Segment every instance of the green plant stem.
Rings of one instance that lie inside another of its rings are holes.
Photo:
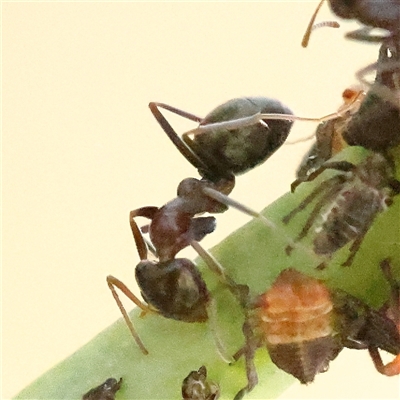
[[[120,319],[71,356],[53,368],[17,395],[16,399],[78,399],[91,388],[98,385],[109,377],[123,378],[123,383],[116,399],[181,399],[181,382],[190,372],[205,364],[210,379],[221,384],[221,399],[232,399],[239,389],[246,385],[244,361],[240,360],[233,365],[226,364],[217,353],[208,324],[176,322],[157,315],[140,316],[139,310],[135,309],[130,315],[150,354],[146,356],[142,354],[130,335],[125,323]],[[284,250],[290,237],[296,237],[308,213],[303,213],[287,226],[281,224],[282,217],[292,210],[323,179],[332,172],[327,172],[314,182],[301,185],[294,194],[287,194],[265,209],[262,213],[278,226],[273,230],[258,220],[253,220],[232,234],[211,251],[235,282],[248,284],[253,295],[265,292],[282,269],[293,267],[307,274],[323,279],[332,288],[340,288],[358,297],[372,306],[379,307],[388,298],[389,288],[379,269],[379,263],[383,258],[391,257],[395,276],[400,277],[400,199],[396,198],[393,204],[388,210],[377,217],[351,267],[344,267],[340,265],[348,256],[348,246],[337,252],[325,270],[319,271],[315,268],[321,261],[308,250],[311,242],[309,237],[302,241],[303,247],[296,248],[289,257]],[[243,312],[236,300],[200,260],[198,265],[218,305],[218,325],[221,337],[229,352],[233,354],[245,343],[242,332]],[[279,370],[272,364],[265,349],[259,349],[255,355],[260,384],[245,398],[275,398],[293,382],[294,378]],[[339,157],[351,161],[359,161],[368,153],[360,148],[348,148]]]

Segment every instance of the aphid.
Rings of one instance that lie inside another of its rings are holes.
[[[376,68],[377,72],[375,82],[370,88],[358,111],[349,122],[343,134],[344,140],[350,145],[359,145],[375,151],[384,151],[400,144],[400,36],[394,36],[385,40],[382,44],[379,53],[378,62],[364,69],[358,73],[359,78],[363,81],[363,75],[372,68]]]
[[[105,382],[98,386],[90,390],[82,396],[82,400],[115,400],[116,392],[120,389],[122,382],[122,378],[118,381],[113,378],[108,378]]]
[[[311,181],[326,169],[333,169],[343,172],[323,182],[308,195],[299,206],[295,208],[282,219],[286,224],[301,211],[316,199],[316,203],[296,240],[300,240],[306,236],[318,218],[322,217],[322,221],[316,231],[313,243],[315,254],[330,256],[336,251],[351,242],[350,253],[343,265],[350,266],[367,232],[377,215],[385,210],[392,202],[393,197],[400,192],[400,182],[394,178],[391,166],[384,156],[379,153],[373,153],[357,166],[346,161],[328,162],[316,171],[303,180],[299,179],[292,184],[292,191],[303,181]]]
[[[253,360],[257,349],[265,346],[276,366],[297,378],[302,383],[309,383],[313,381],[316,374],[326,371],[330,361],[336,357],[342,348],[340,341],[336,335],[333,324],[333,305],[329,291],[323,283],[291,268],[282,271],[269,290],[256,298],[249,306],[247,315],[243,328],[245,339],[245,346],[235,356],[236,360],[244,354],[246,365],[248,384],[235,395],[235,400],[239,400],[254,388],[258,382],[257,374]]]
[[[217,400],[220,395],[220,389],[218,384],[214,382],[207,379],[207,370],[205,366],[201,366],[198,371],[191,371],[187,377],[183,380],[182,385],[182,396],[183,400]]]
[[[347,33],[346,37],[358,40],[369,41],[381,41],[389,35],[372,35],[371,32],[373,28],[383,29],[391,33],[398,31],[400,22],[400,0],[383,0],[379,1],[373,0],[328,0],[331,11],[339,17],[345,19],[354,19],[366,26],[355,31]],[[302,42],[303,47],[306,47],[309,41],[312,30],[315,25],[314,22],[324,0],[320,1],[312,17],[308,26]]]
[[[352,349],[368,349],[377,370],[387,375],[399,374],[400,360],[400,334],[395,322],[386,316],[386,310],[375,310],[360,300],[341,290],[328,288],[322,281],[309,277],[294,269],[290,268],[281,272],[271,287],[264,293],[248,303],[243,331],[245,338],[245,345],[235,356],[236,360],[244,354],[245,359],[248,384],[235,395],[235,400],[239,400],[256,386],[258,379],[253,359],[257,349],[265,346],[276,366],[297,378],[303,384],[311,383],[318,373],[326,372],[330,362],[336,358],[344,347]],[[395,360],[384,366],[378,350],[384,350],[396,356]],[[395,296],[395,305],[399,307],[399,284],[391,282],[392,291]],[[382,266],[388,261],[384,260]]]
[[[316,140],[309,151],[304,158],[296,173],[298,179],[303,179],[322,166],[323,163],[344,149],[347,145],[342,136],[344,130],[352,117],[358,110],[361,102],[365,96],[365,92],[359,87],[355,88],[347,88],[342,92],[343,104],[337,111],[341,114],[338,117],[321,123],[318,126],[315,134]],[[342,113],[343,108],[348,111]],[[347,107],[351,104],[352,108]]]

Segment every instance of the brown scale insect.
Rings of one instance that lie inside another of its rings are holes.
[[[239,400],[257,385],[258,378],[253,359],[258,348],[266,347],[272,360],[276,366],[297,378],[303,384],[311,383],[317,374],[327,371],[330,361],[334,360],[344,347],[352,349],[368,349],[377,370],[386,375],[399,374],[400,352],[400,334],[397,317],[387,316],[387,309],[376,311],[360,300],[341,290],[335,289],[328,289],[322,281],[309,277],[294,269],[290,268],[282,271],[270,288],[254,300],[248,302],[243,330],[245,338],[245,346],[236,353],[235,359],[245,356],[248,384],[236,394],[235,400]],[[394,281],[391,275],[385,272],[385,276],[389,281],[394,299],[395,310],[399,310],[399,283]],[[384,365],[378,350],[383,350],[397,356],[391,363]],[[389,260],[385,260],[381,264],[384,268]]]
[[[290,213],[283,218],[283,222],[287,224],[299,213],[315,200],[316,202],[296,240],[298,241],[304,238],[318,219],[322,217],[322,221],[317,228],[313,242],[315,254],[329,256],[352,241],[349,256],[342,265],[350,266],[368,230],[372,224],[376,216],[392,204],[393,197],[400,193],[400,182],[394,178],[391,165],[381,153],[373,153],[357,166],[346,161],[328,162],[304,179],[299,179],[292,184],[292,191],[302,182],[313,180],[326,169],[332,169],[341,171],[341,173],[324,181],[309,194],[298,207],[294,208]],[[286,251],[291,251],[290,245]]]
[[[207,379],[207,370],[205,366],[201,366],[198,371],[191,371],[187,377],[183,380],[182,385],[182,396],[183,400],[217,400],[220,396],[220,389],[218,384],[214,382]]]
[[[120,389],[122,382],[122,378],[118,381],[113,378],[108,378],[105,382],[98,386],[92,389],[82,396],[82,400],[115,400],[116,392]]]

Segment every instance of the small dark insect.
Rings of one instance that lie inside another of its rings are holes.
[[[343,247],[349,242],[353,242],[350,248],[350,254],[342,265],[350,266],[367,232],[377,215],[385,210],[392,202],[393,197],[400,193],[400,182],[394,178],[391,166],[384,156],[379,153],[373,153],[357,166],[346,161],[328,162],[304,179],[299,179],[292,183],[292,191],[302,182],[313,180],[326,169],[333,169],[343,172],[324,181],[307,196],[298,207],[294,208],[290,213],[283,218],[283,222],[287,223],[316,199],[316,203],[296,240],[300,240],[306,236],[318,218],[322,216],[322,222],[316,230],[314,241],[314,252],[319,255],[331,256],[334,252]]]
[[[348,88],[343,91],[342,96],[344,103],[338,110],[339,116],[333,119],[321,123],[318,126],[315,134],[316,140],[309,151],[304,158],[296,173],[298,179],[304,179],[312,173],[322,166],[322,164],[345,148],[347,145],[342,136],[344,130],[354,114],[359,109],[360,103],[365,96],[365,92],[360,87],[355,88]],[[343,108],[347,111],[342,113]],[[349,108],[350,104],[353,107]]]
[[[258,379],[253,359],[257,349],[265,346],[276,366],[297,378],[303,384],[311,383],[317,374],[328,371],[330,361],[334,360],[344,347],[352,349],[368,349],[377,370],[387,375],[399,374],[400,358],[400,333],[394,319],[387,317],[387,310],[375,310],[360,300],[341,290],[329,290],[322,281],[307,276],[292,268],[281,272],[269,290],[248,303],[245,322],[243,328],[245,339],[245,346],[235,354],[235,359],[245,356],[248,385],[239,391],[234,400],[239,400],[256,386]],[[379,350],[384,350],[396,356],[395,360],[384,366],[379,354]],[[399,307],[399,284],[391,281],[392,291],[395,296],[395,305]],[[387,259],[381,264],[386,265]]]
[[[187,377],[183,380],[182,385],[182,396],[183,400],[217,400],[220,395],[220,389],[218,384],[212,381],[207,380],[207,370],[205,366],[201,366],[198,371],[191,371]]]
[[[105,382],[98,386],[90,390],[82,396],[82,400],[115,400],[115,396],[117,391],[119,390],[122,383],[122,378],[118,381],[113,378],[108,378]]]
[[[358,145],[376,151],[384,151],[400,144],[400,35],[390,37],[383,42],[380,48],[378,62],[369,66],[358,72],[359,79],[366,83],[363,77],[365,73],[372,69],[376,69],[377,71],[375,82],[370,88],[358,111],[349,122],[343,133],[344,140],[350,145]]]

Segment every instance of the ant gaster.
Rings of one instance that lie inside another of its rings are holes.
[[[316,234],[314,238],[314,250],[316,254],[329,256],[351,241],[350,254],[342,265],[350,266],[368,230],[372,224],[376,216],[390,205],[394,196],[400,193],[400,182],[394,178],[391,165],[381,153],[373,153],[357,166],[347,161],[338,161],[326,162],[316,171],[305,178],[296,180],[292,185],[292,192],[301,182],[313,180],[326,169],[332,169],[341,171],[341,173],[328,179],[315,188],[302,202],[302,203],[283,218],[283,222],[287,223],[316,199],[316,203],[296,240],[300,240],[306,236],[316,221],[318,217],[322,217],[322,223],[316,230]],[[290,247],[286,250],[291,251]]]

